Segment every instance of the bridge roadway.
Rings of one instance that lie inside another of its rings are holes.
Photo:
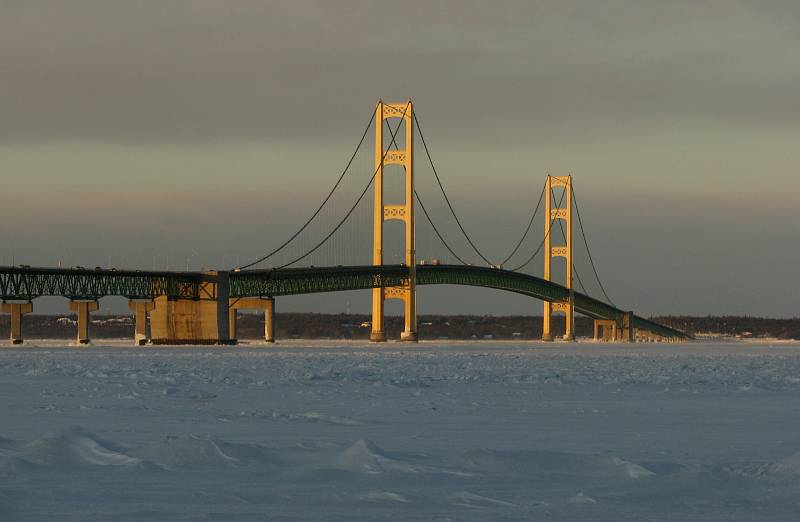
[[[15,267],[0,267],[0,298],[4,301],[27,301],[44,296],[62,296],[74,300],[94,300],[107,296],[121,296],[131,299],[152,299],[163,295],[178,299],[201,299],[201,284],[207,275],[202,272],[138,271],[106,269]],[[231,298],[256,297],[268,297],[398,286],[408,277],[408,268],[404,265],[348,266],[229,271],[230,283],[229,294]],[[480,266],[440,265],[417,265],[417,285],[447,284],[472,286],[504,290],[551,302],[563,302],[569,300],[569,290],[562,285],[522,273]],[[574,292],[575,311],[593,318],[619,321],[624,311],[579,292]],[[635,315],[632,326],[665,337],[687,338],[687,334]]]

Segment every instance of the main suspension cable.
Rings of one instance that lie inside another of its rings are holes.
[[[302,225],[300,229],[276,249],[269,253],[248,264],[238,267],[237,270],[245,269],[255,265],[268,259],[283,249],[302,233],[318,215],[322,209],[328,202],[341,183],[353,162],[364,141],[371,126],[375,119],[376,111],[372,110],[372,115],[354,151],[341,174],[336,182],[321,204],[306,222]]]
[[[546,189],[546,183],[545,183],[540,194],[539,199],[533,212],[530,219],[525,231],[517,244],[510,254],[500,263],[503,265],[507,262],[513,257],[520,247],[527,236],[531,228],[539,209],[543,199]]]
[[[553,225],[556,220],[550,219],[548,229],[538,246],[531,256],[523,263],[515,268],[510,270],[515,272],[520,270],[529,264],[536,257],[543,247],[546,241],[548,236],[552,233]],[[566,191],[562,192],[562,193],[557,205],[557,209],[561,207]],[[548,196],[552,201],[553,194],[552,189]],[[545,216],[545,219],[548,219],[548,216]]]
[[[462,264],[467,265],[465,261],[454,252],[445,240],[434,223],[433,222],[418,193],[415,188],[414,195],[422,210],[425,216],[432,227],[435,233],[439,239],[448,251]]]
[[[575,205],[579,225],[581,233],[587,252],[590,263],[596,279],[605,298],[612,306],[617,307],[610,298],[607,293],[602,282],[599,277],[588,243],[588,241],[584,229],[575,192],[573,186],[572,191],[572,198]]]
[[[434,223],[422,201],[415,187],[414,192],[414,196],[422,209],[425,216],[438,238],[449,252],[462,264],[467,265],[467,263],[459,256],[453,250],[446,241]],[[398,148],[399,147],[393,134],[389,143],[390,148],[393,145]]]
[[[452,215],[465,238],[473,249],[482,260],[488,264],[493,266],[494,264],[481,253],[465,230],[454,209],[441,182],[436,168],[433,161],[423,134],[422,130],[415,112],[414,111],[413,116],[428,159],[431,166],[437,182]]]
[[[284,268],[299,262],[313,253],[325,243],[340,228],[355,210],[369,189],[375,179],[379,170],[383,167],[385,158],[389,150],[384,151],[379,164],[375,169],[367,185],[361,193],[355,203],[341,220],[328,235],[327,235],[309,251],[293,260],[280,266],[276,267],[276,269]],[[394,139],[399,129],[403,122],[410,103],[409,101],[405,107],[396,128],[391,134],[391,139]]]
[[[581,289],[582,293],[588,296],[589,296],[589,293],[587,292],[585,287],[574,263],[573,262],[572,268],[573,272],[575,275],[577,279],[577,281]]]

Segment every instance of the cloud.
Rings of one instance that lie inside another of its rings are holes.
[[[259,140],[329,140],[351,121],[361,121],[377,97],[416,98],[424,112],[449,122],[455,137],[474,125],[547,137],[552,132],[616,129],[630,132],[671,119],[690,116],[737,124],[771,124],[795,127],[798,119],[788,116],[800,78],[800,39],[791,22],[799,14],[796,5],[771,3],[766,9],[748,3],[534,2],[473,3],[453,2],[410,2],[401,10],[379,2],[231,2],[22,2],[7,4],[0,20],[0,59],[4,80],[0,139],[7,142],[75,139],[126,142],[185,142]],[[490,132],[482,140],[501,139]]]
[[[7,261],[11,249],[31,263],[52,264],[57,255],[93,267],[112,255],[147,268],[158,254],[191,261],[219,267],[223,253],[255,257],[303,222],[339,174],[376,101],[413,99],[439,169],[466,224],[488,251],[502,251],[525,222],[546,173],[574,172],[601,264],[620,300],[646,312],[794,313],[795,299],[786,289],[796,252],[798,191],[797,94],[800,90],[800,5],[796,2],[475,2],[435,1],[381,2],[211,1],[5,1],[0,12],[0,159],[4,184],[0,199],[0,253]],[[424,161],[416,162],[419,187],[436,216],[448,216]],[[359,167],[368,173],[372,159],[368,150]],[[491,310],[503,310],[499,297]]]

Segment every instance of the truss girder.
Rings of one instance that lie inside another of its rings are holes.
[[[272,297],[313,293],[377,288],[381,287],[400,286],[408,275],[407,267],[399,265],[392,266],[369,266],[309,268],[270,270],[255,270],[231,274],[230,285],[231,297]]]
[[[408,275],[408,268],[402,265],[385,265],[379,266],[327,267],[248,271],[231,274],[231,295],[236,297],[279,296],[396,286],[401,284]],[[570,290],[558,284],[527,274],[485,267],[457,265],[417,265],[417,285],[447,284],[474,286],[504,290],[521,294],[548,302],[568,302]],[[620,321],[624,311],[582,293],[574,292],[574,304],[577,312],[595,319],[611,319]],[[666,337],[687,337],[683,333],[634,315],[634,326],[645,329]]]
[[[202,274],[198,272],[159,272],[39,268],[0,267],[0,298],[4,301],[27,301],[44,296],[61,296],[73,299],[96,299],[106,296],[122,296],[132,299],[152,299],[161,295],[176,299],[199,299]],[[230,273],[230,297],[272,297],[315,293],[402,286],[408,277],[408,268],[402,265],[294,268],[274,270],[250,270]],[[417,265],[417,285],[451,284],[490,288],[513,292],[549,302],[566,302],[569,298],[569,290],[559,284],[526,274],[485,267],[458,265]],[[574,292],[575,311],[593,318],[620,320],[624,311],[578,292]],[[687,337],[681,332],[634,315],[634,326],[667,337]]]
[[[5,301],[18,300],[29,300],[44,296],[63,296],[72,299],[96,299],[106,296],[122,296],[132,299],[150,299],[164,295],[171,298],[196,299],[199,295],[199,284],[202,278],[200,273],[118,271],[112,270],[68,269],[0,267],[0,298]]]

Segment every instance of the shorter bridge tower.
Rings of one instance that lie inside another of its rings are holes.
[[[401,335],[402,341],[417,341],[415,225],[414,215],[413,136],[413,106],[411,100],[405,103],[386,103],[379,101],[376,106],[375,127],[375,171],[374,186],[373,265],[383,265],[383,225],[386,220],[399,220],[405,223],[405,264],[409,270],[409,277],[399,286],[374,288],[372,300],[372,326],[370,339],[374,342],[386,342],[385,319],[385,300],[394,298],[404,301],[404,329]],[[400,165],[404,168],[405,182],[405,192],[404,203],[399,205],[384,205],[383,181],[384,167],[393,164]],[[384,140],[383,129],[385,120],[402,118],[405,132],[404,148],[392,148],[391,141],[384,149]]]
[[[548,174],[545,189],[545,207],[544,280],[552,281],[552,258],[563,257],[566,262],[566,270],[565,285],[570,291],[568,300],[563,302],[544,302],[542,341],[552,341],[551,321],[553,312],[564,312],[566,315],[564,340],[570,341],[574,339],[573,259],[572,234],[572,176],[552,176]],[[552,246],[552,234],[555,228],[562,228],[559,220],[563,221],[564,228],[565,244]],[[553,188],[563,187],[563,193],[560,199],[554,202]]]

